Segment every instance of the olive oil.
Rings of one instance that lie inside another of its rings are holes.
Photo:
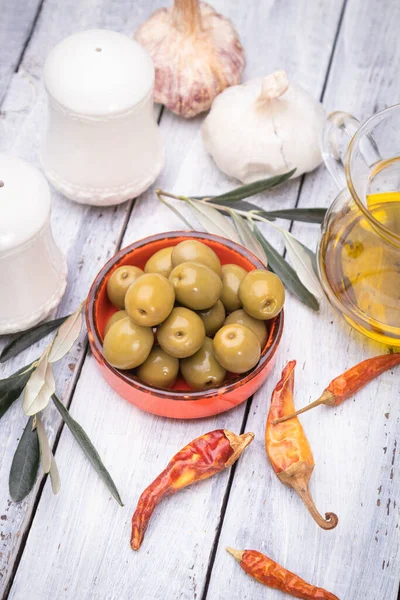
[[[359,330],[379,341],[400,345],[400,192],[373,193],[367,197],[368,210],[373,217],[399,239],[397,240],[392,236],[385,236],[384,230],[361,212],[352,202],[336,215],[322,241],[321,264],[323,275],[327,280],[331,289],[347,320]]]

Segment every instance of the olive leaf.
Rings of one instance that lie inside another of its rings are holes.
[[[70,316],[67,315],[35,326],[16,336],[5,346],[0,354],[0,364],[16,356],[30,346],[39,341],[61,325]]]
[[[249,212],[250,211],[260,213],[263,209],[256,205],[246,201],[237,201],[234,206],[235,210],[245,211]],[[191,198],[194,200],[200,200],[204,204],[210,204],[219,206],[223,207],[232,208],[232,202],[226,200],[210,199],[212,198],[202,200],[198,198]]]
[[[49,473],[51,481],[52,490],[54,495],[57,495],[61,488],[61,481],[58,468],[55,459],[53,455],[51,455],[51,467]]]
[[[301,222],[321,224],[324,220],[327,210],[324,208],[301,208],[283,209],[267,211],[252,203],[244,201],[237,201],[234,206],[234,210],[238,210],[242,213],[249,212],[266,218],[271,221],[278,219],[282,219]],[[213,199],[202,200],[202,204],[210,204],[213,206],[221,206],[221,209],[228,208],[232,208],[232,203],[228,201]]]
[[[294,270],[291,266],[269,243],[254,223],[253,224],[253,231],[263,247],[269,262],[269,266],[280,278],[288,290],[292,292],[299,300],[314,311],[319,311],[319,302],[303,284]]]
[[[123,504],[118,491],[108,471],[104,465],[98,453],[84,430],[72,417],[68,411],[58,398],[53,393],[53,402],[78,443],[81,447],[84,453],[117,502],[123,507]]]
[[[49,473],[51,468],[52,457],[52,453],[49,442],[43,423],[39,414],[36,414],[34,418],[38,435],[40,450],[41,463],[44,473]]]
[[[267,267],[268,263],[268,259],[263,248],[258,240],[250,228],[246,220],[234,211],[231,211],[231,214],[240,237],[243,245],[246,248],[261,260],[263,264]]]
[[[36,429],[32,430],[32,424],[33,420],[31,417],[26,425],[13,458],[9,478],[9,489],[11,497],[15,502],[20,502],[27,496],[32,489],[36,480],[38,470],[40,461],[40,452],[39,447],[38,434]]]
[[[241,186],[229,192],[211,197],[211,201],[220,200],[235,202],[249,197],[255,195],[280,184],[287,180],[295,173],[296,169],[294,169],[286,173],[269,178],[256,181],[246,185]]]
[[[48,404],[52,395],[55,390],[55,383],[51,364],[48,359],[49,353],[49,348],[42,355],[36,368],[32,373],[26,385],[23,400],[23,409],[26,415],[30,416],[34,415],[44,409]]]
[[[301,282],[317,299],[321,299],[323,295],[322,289],[317,276],[315,273],[312,260],[310,255],[311,251],[302,244],[289,232],[282,229],[281,231],[285,239],[285,246],[289,257]]]
[[[283,209],[272,211],[259,210],[259,207],[255,207],[258,208],[258,214],[272,220],[277,218],[295,221],[319,224],[323,222],[327,211],[325,208],[304,208]]]
[[[224,237],[236,242],[240,243],[240,239],[236,231],[229,221],[214,208],[210,207],[205,203],[189,199],[188,202],[194,213],[196,218],[207,232]]]
[[[31,375],[35,368],[33,364],[23,367],[12,375],[5,379],[0,380],[0,420],[11,405],[20,397]]]
[[[297,240],[304,250],[308,255],[310,258],[314,272],[317,277],[319,277],[318,274],[317,260],[316,253],[311,250],[306,246],[299,240]]]
[[[156,194],[159,200],[173,212],[179,218],[183,221],[188,228],[190,230],[194,230],[194,228],[178,210],[171,204],[167,202],[163,196],[167,194],[166,193],[159,189],[157,191],[156,189]],[[177,198],[175,199],[179,199],[181,198]]]
[[[68,317],[58,330],[50,348],[48,357],[49,363],[53,363],[61,359],[69,352],[77,338],[78,338],[82,327],[82,310],[84,303],[82,303],[76,311]]]

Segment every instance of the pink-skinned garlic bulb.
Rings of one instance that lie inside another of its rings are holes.
[[[134,38],[148,51],[155,65],[154,101],[163,104],[179,116],[189,118],[209,109],[214,98],[227,87],[238,84],[245,65],[244,51],[237,33],[229,20],[218,13],[207,3],[196,0],[174,0],[173,7],[156,10],[148,20],[139,27]]]

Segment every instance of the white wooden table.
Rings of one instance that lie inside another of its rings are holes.
[[[274,373],[256,396],[234,410],[214,418],[189,422],[167,420],[143,413],[117,396],[99,375],[84,333],[70,356],[55,368],[59,395],[91,437],[118,486],[126,506],[119,508],[82,454],[53,406],[47,410],[45,423],[53,444],[62,480],[62,491],[54,498],[49,481],[40,477],[31,494],[19,506],[11,502],[8,491],[8,475],[13,454],[26,421],[18,401],[0,421],[0,594],[14,600],[134,600],[222,600],[284,598],[280,592],[268,590],[245,575],[224,547],[259,549],[312,582],[335,592],[341,600],[396,600],[400,577],[399,483],[400,395],[398,371],[386,375],[336,410],[321,408],[301,418],[314,451],[316,465],[311,487],[318,508],[337,512],[340,520],[338,528],[327,533],[316,526],[298,498],[277,480],[265,458],[263,433],[271,392],[287,359],[297,359],[296,404],[300,407],[316,397],[333,377],[360,360],[385,351],[349,328],[325,302],[318,316],[289,296],[286,306],[286,326]],[[247,56],[246,79],[284,67],[292,77],[322,99],[327,109],[349,110],[362,119],[400,100],[399,45],[400,3],[394,0],[295,0],[211,0],[216,9],[230,17],[240,33]],[[0,149],[38,164],[38,146],[45,127],[46,103],[41,79],[44,60],[50,49],[65,36],[85,28],[105,27],[130,34],[163,0],[0,0]],[[53,231],[69,263],[69,284],[58,314],[68,314],[85,296],[92,280],[104,262],[121,247],[149,234],[181,228],[181,222],[155,199],[153,188],[141,197],[116,208],[98,209],[73,204],[53,191]],[[192,438],[219,427],[254,431],[257,437],[236,468],[186,490],[164,502],[154,516],[141,551],[133,554],[129,545],[131,515],[141,490],[162,470],[169,458]],[[166,145],[166,165],[156,185],[170,191],[197,195],[226,191],[237,184],[221,175],[203,149],[200,134],[201,117],[187,122],[158,107],[161,131]],[[328,206],[336,191],[323,167],[319,171],[254,200],[266,208]],[[294,224],[293,233],[315,250],[319,232],[316,225]],[[0,376],[5,376],[39,355],[37,346],[5,365]],[[280,239],[263,229],[282,250]]]

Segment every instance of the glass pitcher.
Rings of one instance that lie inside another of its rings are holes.
[[[328,298],[351,325],[364,334],[378,341],[400,347],[400,103],[372,116],[362,125],[351,115],[341,112],[332,113],[328,118],[323,137],[323,155],[327,168],[341,191],[326,214],[318,250],[318,267],[321,283]]]

